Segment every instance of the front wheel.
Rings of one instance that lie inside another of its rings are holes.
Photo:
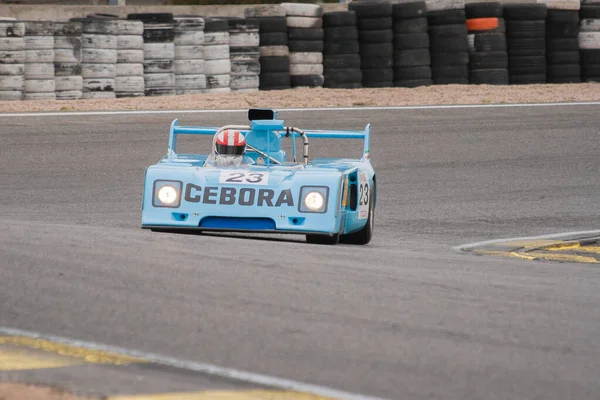
[[[328,245],[336,245],[339,241],[340,236],[339,233],[330,236],[326,235],[307,234],[306,239],[307,243],[315,244]]]
[[[366,225],[360,230],[356,232],[349,234],[341,236],[340,241],[345,244],[364,245],[368,244],[372,238],[374,226],[374,208],[375,200],[373,196],[374,194],[374,190],[371,190],[370,202],[369,207],[369,213]]]

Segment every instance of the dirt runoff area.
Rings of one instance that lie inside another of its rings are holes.
[[[468,104],[554,103],[559,102],[579,102],[600,101],[600,83],[582,83],[580,84],[548,84],[503,86],[481,85],[444,85],[414,88],[340,89],[300,88],[274,91],[192,94],[176,96],[168,96],[110,99],[97,99],[62,101],[43,100],[25,101],[0,101],[0,113],[21,112],[51,112],[129,110],[172,110],[195,109],[245,109],[255,107],[285,108],[326,107],[399,106]]]
[[[339,89],[298,88],[289,90],[218,94],[199,94],[172,96],[111,99],[98,99],[67,101],[0,101],[0,113],[23,112],[54,112],[128,110],[173,110],[196,109],[245,109],[254,107],[289,108],[318,107],[408,106],[427,105],[540,103],[575,102],[591,102],[600,101],[600,83],[550,85],[549,84],[508,86],[474,85],[449,85],[412,88],[353,89],[349,90]],[[8,383],[0,383],[0,400],[77,400],[90,399],[75,396],[58,389],[44,388]]]

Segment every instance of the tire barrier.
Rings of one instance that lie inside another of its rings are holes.
[[[464,6],[461,8],[452,8],[429,12],[427,16],[430,45],[432,73],[433,82],[436,84],[469,84],[469,63],[468,42],[467,37],[468,31],[466,21],[466,15]]]
[[[174,59],[175,53],[174,36],[174,18],[172,13],[133,13],[127,15],[127,20],[138,20],[142,21],[144,25],[143,35],[143,50],[144,56],[143,67],[145,88],[144,92],[146,96],[175,95],[175,74]]]
[[[483,3],[473,3],[465,5],[466,22],[468,31],[467,37],[469,54],[469,83],[477,84],[507,85],[509,81],[508,66],[508,56],[506,44],[506,36],[504,30],[503,8],[500,2],[485,2]]]
[[[259,90],[282,90],[291,88],[289,51],[288,44],[288,29],[284,9],[279,6],[270,8],[247,8],[244,14],[248,17],[252,16],[258,20],[259,26],[259,61],[260,65],[259,86]]]
[[[1,17],[0,22],[0,101],[7,100],[22,100],[24,88],[25,56],[25,23]]]
[[[81,71],[82,49],[82,23],[78,22],[54,22],[54,44],[55,94],[57,100],[74,100],[81,99],[83,95],[83,80]]]
[[[322,56],[324,43],[323,39],[324,35],[323,26],[323,10],[321,6],[312,4],[292,3],[281,3],[281,7],[285,10],[286,14],[287,33],[288,37],[289,59],[290,64],[289,68],[291,87],[323,87],[324,83],[323,66],[323,60]]]
[[[239,18],[227,19],[229,27],[230,49],[230,58],[231,72],[230,87],[232,91],[245,92],[259,91],[260,61],[260,57],[259,46],[260,42],[259,35],[259,20],[251,18],[247,19]]]
[[[174,58],[175,68],[175,90],[176,94],[186,94],[201,93],[206,87],[205,65],[203,49],[204,43],[204,37],[205,19],[199,16],[174,16],[174,32],[175,36],[174,40],[175,50]]]
[[[546,63],[546,26],[547,8],[545,4],[505,4],[503,13],[506,24],[507,43],[509,59],[509,83],[514,84],[524,84],[545,83],[547,70]]]
[[[600,2],[596,1],[596,3],[582,4],[579,12],[580,20],[580,32],[578,35],[578,44],[580,49],[581,61],[581,73],[582,81],[587,82],[600,82]]]
[[[145,95],[144,68],[144,48],[143,37],[144,25],[142,21],[136,20],[117,20],[117,59],[115,79],[115,94],[117,98],[128,97],[139,97]]]
[[[337,12],[323,13],[324,39],[323,61],[324,75],[324,87],[329,88],[342,88],[346,89],[362,87],[362,76],[358,37],[357,20],[355,11],[341,11]]]
[[[426,4],[423,0],[414,2],[393,4],[394,60],[394,86],[401,87],[409,87],[428,86],[433,84],[431,66],[430,49],[430,43],[428,31],[427,13]]]
[[[231,91],[230,85],[231,81],[230,37],[229,34],[229,25],[226,19],[205,18],[204,51],[204,61],[206,80],[206,89],[202,92],[211,93],[227,93]]]
[[[579,0],[572,1],[566,0],[562,0],[560,3],[547,1],[548,12],[546,22],[546,47],[547,83],[576,83],[581,82],[580,57],[578,39],[580,27],[579,26]],[[554,7],[560,7],[556,10]],[[567,8],[571,5],[571,9]]]
[[[22,38],[6,38],[5,40],[11,39],[15,51],[21,46],[21,41],[23,41],[25,47],[24,80],[24,100],[56,100],[55,87],[54,54],[54,22],[50,21],[25,21],[25,36]]]

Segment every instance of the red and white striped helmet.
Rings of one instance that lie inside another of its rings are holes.
[[[244,154],[245,150],[246,143],[244,135],[238,131],[229,129],[230,130],[224,130],[217,135],[216,142],[216,147],[215,149],[218,155],[226,155],[239,156]]]

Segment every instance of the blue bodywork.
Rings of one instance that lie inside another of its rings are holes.
[[[352,238],[351,242],[366,244],[371,238],[376,197],[375,174],[370,161],[370,125],[363,130],[351,131],[302,130],[285,126],[284,121],[275,119],[252,120],[249,126],[200,127],[180,126],[175,119],[171,125],[168,152],[158,163],[146,169],[142,208],[142,228],[164,231],[181,231],[185,230],[283,233],[306,234],[311,242],[334,244],[340,239]],[[213,135],[225,128],[237,129],[244,134],[249,149],[246,154],[255,163],[244,167],[204,167],[208,154],[177,154],[177,139],[178,135]],[[362,139],[364,143],[362,157],[358,159],[342,158],[324,158],[308,160],[308,142],[309,138]],[[282,140],[291,140],[291,158],[282,148]],[[159,190],[166,199],[164,204],[159,197]],[[297,138],[302,139],[302,144],[296,145]],[[311,201],[304,201],[307,195]]]

